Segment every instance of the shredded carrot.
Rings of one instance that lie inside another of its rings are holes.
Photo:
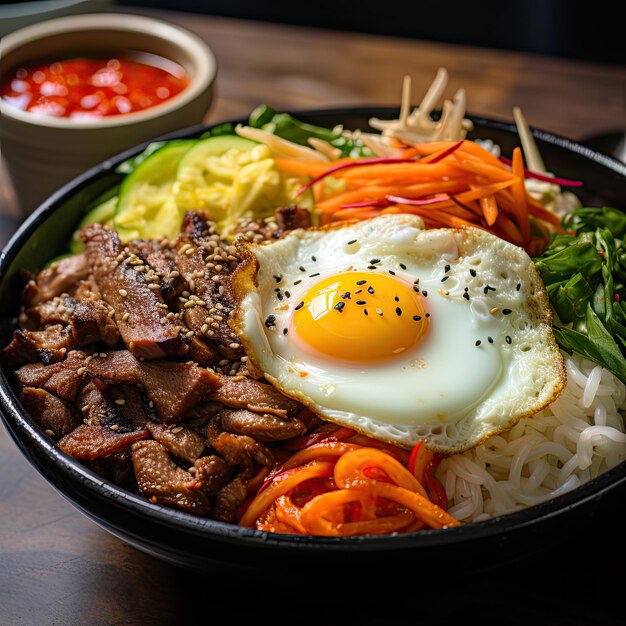
[[[275,159],[279,170],[309,179],[299,190],[313,189],[314,211],[322,225],[340,221],[371,219],[382,213],[409,213],[421,216],[427,227],[457,228],[472,226],[485,229],[517,245],[523,246],[535,250],[548,241],[551,233],[560,230],[560,220],[527,192],[524,179],[525,170],[521,148],[514,149],[510,166],[473,140],[426,142],[397,146],[403,157],[363,158],[343,158],[331,163],[282,157]],[[330,175],[338,184],[319,184]],[[531,229],[531,223],[542,223],[539,227]],[[419,202],[402,202],[403,198]]]

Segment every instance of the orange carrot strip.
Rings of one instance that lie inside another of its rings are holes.
[[[506,170],[505,164],[500,161],[500,159],[474,141],[466,140],[457,154],[464,152],[468,153],[481,160],[498,168]]]
[[[518,246],[523,247],[525,242],[522,233],[513,221],[504,212],[500,212],[494,226],[495,235],[496,233],[502,238]]]
[[[317,203],[316,208],[322,212],[331,212],[341,208],[341,204],[350,204],[355,202],[381,200],[387,195],[396,195],[411,198],[418,198],[424,196],[438,194],[444,192],[455,193],[467,188],[467,183],[462,180],[442,180],[425,183],[420,183],[403,187],[386,186],[368,187],[362,189],[350,190],[327,198]]]
[[[487,194],[480,197],[479,202],[483,215],[488,226],[492,226],[497,218],[499,211],[498,205],[494,194]],[[470,188],[476,189],[475,185]]]
[[[475,188],[456,194],[456,198],[461,202],[466,203],[470,201],[477,200],[487,195],[491,195],[497,192],[512,186],[516,180],[512,178],[507,181],[502,181],[480,186],[476,186]]]
[[[466,171],[474,174],[483,176],[491,181],[501,181],[510,180],[513,178],[511,172],[503,168],[496,167],[491,164],[474,157],[473,155],[455,155],[454,155],[459,167]]]
[[[338,457],[347,452],[354,450],[359,449],[360,445],[339,441],[329,441],[311,445],[301,450],[294,454],[283,464],[282,469],[285,470],[307,463],[313,460],[329,460],[329,458]]]

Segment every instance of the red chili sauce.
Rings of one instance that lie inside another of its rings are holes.
[[[89,119],[122,115],[147,109],[168,100],[182,91],[189,84],[189,78],[181,66],[156,55],[131,53],[122,57],[81,57],[46,63],[38,63],[18,68],[0,87],[0,97],[10,105],[22,110],[57,117]]]

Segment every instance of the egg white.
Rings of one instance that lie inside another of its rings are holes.
[[[328,229],[295,230],[273,243],[248,246],[244,252],[245,261],[234,277],[234,287],[240,298],[233,322],[247,353],[265,377],[285,393],[298,399],[325,418],[381,440],[409,448],[423,438],[431,450],[447,453],[463,451],[543,408],[558,395],[565,383],[564,363],[551,331],[551,316],[546,291],[526,251],[483,231],[475,228],[424,230],[421,218],[408,215],[386,215],[370,220]],[[412,286],[417,278],[430,313],[428,334],[416,346],[383,363],[357,363],[313,353],[290,330],[295,307],[315,282],[330,275],[357,270],[393,273],[396,278]],[[367,270],[374,258],[376,270]]]

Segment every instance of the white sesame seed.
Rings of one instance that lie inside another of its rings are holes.
[[[115,403],[120,406],[125,404],[126,402],[126,400],[122,398],[119,398],[115,400]]]
[[[123,297],[127,297],[128,295],[128,294],[127,290],[123,289],[119,289],[118,294]]]

